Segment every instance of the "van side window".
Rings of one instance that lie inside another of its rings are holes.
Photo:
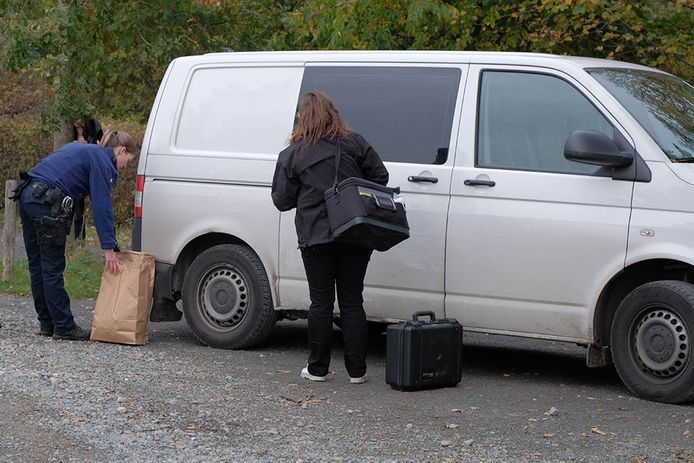
[[[452,123],[461,74],[460,69],[432,67],[336,67],[310,66],[305,69],[299,102],[306,92],[313,90],[323,91],[334,100],[351,129],[363,135],[372,145],[384,161],[424,164],[445,164],[448,157]]]
[[[574,130],[585,129],[601,131],[614,138],[614,129],[607,119],[572,85],[557,77],[538,73],[483,71],[479,94],[476,166],[483,167],[590,175],[610,175],[599,167],[566,160],[563,155],[564,143]]]

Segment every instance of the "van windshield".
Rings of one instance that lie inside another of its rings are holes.
[[[667,74],[643,70],[619,68],[595,68],[586,70],[616,98],[643,127],[673,162],[694,162],[694,87],[683,80]]]

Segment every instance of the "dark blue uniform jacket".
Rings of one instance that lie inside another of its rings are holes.
[[[41,181],[52,187],[58,187],[64,195],[70,196],[76,201],[88,195],[90,196],[94,220],[102,249],[113,249],[116,243],[114,232],[113,212],[111,190],[117,179],[117,168],[115,155],[113,149],[91,144],[70,143],[65,145],[41,161],[29,171],[29,175],[34,179]]]

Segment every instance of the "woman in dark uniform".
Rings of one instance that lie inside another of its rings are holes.
[[[63,274],[65,267],[65,241],[72,217],[71,203],[90,194],[93,216],[105,261],[105,270],[115,272],[119,270],[119,263],[113,248],[117,245],[114,233],[111,189],[117,179],[117,169],[124,169],[136,154],[136,145],[133,138],[125,132],[112,131],[106,133],[100,145],[75,143],[68,143],[41,161],[29,171],[29,181],[20,192],[19,207],[25,246],[29,263],[32,294],[40,325],[38,334],[56,339],[77,340],[89,340],[90,330],[79,327],[75,322],[70,307],[70,299],[64,287]]]

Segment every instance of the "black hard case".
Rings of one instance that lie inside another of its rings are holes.
[[[385,251],[409,237],[409,228],[403,204],[392,201],[392,194],[400,189],[390,188],[364,179],[352,177],[341,182],[334,187],[326,190],[324,197],[328,213],[332,235],[335,240],[379,251]]]
[[[444,319],[436,320],[433,312],[415,312],[413,320],[387,326],[386,383],[399,390],[412,390],[441,387],[454,387],[460,382],[462,375],[462,326],[456,319]],[[427,315],[431,318],[430,322],[419,321],[419,316]]]

